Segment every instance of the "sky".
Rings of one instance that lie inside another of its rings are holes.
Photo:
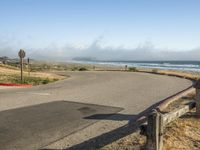
[[[17,53],[20,48],[24,49],[29,57],[36,59],[64,60],[69,60],[75,57],[89,57],[100,60],[200,60],[200,0],[0,0],[0,56],[17,57]]]

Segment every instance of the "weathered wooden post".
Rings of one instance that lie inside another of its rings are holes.
[[[153,111],[148,117],[147,123],[148,121],[147,130],[147,142],[146,149],[149,150],[162,150],[163,146],[163,134],[164,130],[163,123],[163,118],[162,114],[157,111],[158,110],[153,110]]]
[[[148,121],[147,132],[147,142],[146,149],[149,150],[159,150],[159,132],[160,116],[159,114],[155,109],[148,117],[147,123]]]
[[[18,54],[19,58],[20,56],[20,60],[21,74],[21,83],[23,83],[23,59],[25,56],[25,51],[21,49],[20,50]]]
[[[200,115],[200,79],[199,79],[194,86],[194,87],[196,90],[195,103],[196,101],[196,114]]]
[[[159,150],[162,150],[163,148],[163,140],[164,128],[163,115],[159,113],[159,134],[158,132],[159,136]]]

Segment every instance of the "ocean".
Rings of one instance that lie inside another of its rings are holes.
[[[200,61],[77,61],[79,62],[89,64],[97,64],[110,65],[119,66],[123,66],[127,65],[129,67],[148,68],[153,69],[175,70],[190,72],[199,72],[200,74]]]

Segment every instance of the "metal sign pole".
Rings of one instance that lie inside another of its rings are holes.
[[[30,77],[30,59],[29,58],[27,59],[28,65],[28,74]]]
[[[20,58],[20,60],[21,66],[20,64],[21,68],[21,83],[23,83],[23,58]]]
[[[23,59],[25,56],[25,51],[21,49],[20,50],[18,54],[18,55],[20,58],[21,74],[21,83],[25,82],[23,80]]]

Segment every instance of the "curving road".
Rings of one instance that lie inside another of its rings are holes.
[[[90,118],[90,116],[100,114],[107,114],[120,112],[122,114],[138,114],[153,104],[167,97],[184,89],[192,84],[191,81],[174,77],[156,75],[144,73],[112,72],[61,72],[58,74],[66,74],[71,76],[69,79],[46,85],[28,88],[12,89],[0,90],[0,149],[37,149],[70,134],[86,127],[95,130],[94,126],[98,118]],[[79,135],[80,140],[85,138],[89,138],[90,135],[84,137],[84,138]],[[66,142],[61,142],[62,147],[66,146]],[[70,144],[68,140],[68,145]]]

